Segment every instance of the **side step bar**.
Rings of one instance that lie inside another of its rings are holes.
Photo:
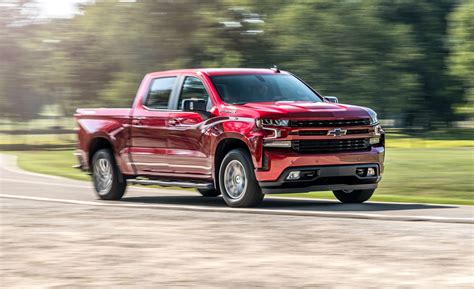
[[[128,183],[132,184],[147,185],[155,185],[167,187],[178,187],[187,188],[208,189],[213,189],[214,187],[213,183],[192,182],[167,181],[156,180],[144,179],[130,179],[129,178]]]

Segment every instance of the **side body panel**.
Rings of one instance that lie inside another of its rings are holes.
[[[168,154],[171,161],[170,165],[176,175],[186,178],[193,178],[212,179],[212,161],[210,157],[210,151],[211,137],[206,130],[203,118],[199,114],[191,112],[175,112],[170,116],[173,121],[173,125],[169,127],[169,132],[167,140],[168,148]]]
[[[128,143],[130,136],[130,119],[131,109],[78,109],[75,116],[78,126],[78,153],[84,169],[89,169],[89,162],[91,157],[89,151],[92,144],[99,139],[104,139],[112,144],[117,163],[123,173],[127,175],[134,175],[134,170],[130,163],[128,152]]]
[[[168,127],[168,123],[170,116],[170,112],[164,111],[148,111],[144,109],[136,108],[132,117],[130,149],[130,154],[138,174],[150,174],[150,175],[169,172],[167,149]]]

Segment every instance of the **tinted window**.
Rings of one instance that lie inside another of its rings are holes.
[[[184,81],[178,103],[178,109],[182,109],[182,104],[183,100],[190,99],[201,99],[205,101],[207,103],[209,96],[201,80],[195,77],[186,77],[185,81]]]
[[[239,104],[253,102],[297,101],[301,101],[322,102],[321,98],[307,86],[295,77],[287,74],[263,74],[259,75],[233,75],[217,76],[211,77],[213,83],[223,101],[230,104]]]
[[[150,87],[148,94],[146,98],[145,104],[148,108],[157,109],[167,109],[168,107],[169,98],[176,81],[176,77],[168,77],[164,78],[158,78],[153,80]]]

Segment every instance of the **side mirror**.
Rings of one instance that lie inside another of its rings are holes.
[[[191,99],[184,99],[182,102],[182,110],[188,112],[194,112],[199,113],[202,117],[204,119],[208,119],[211,115],[211,113],[207,111],[207,103],[206,101],[202,99],[193,98]]]
[[[328,102],[335,103],[339,103],[338,98],[334,96],[326,96],[324,97]]]
[[[184,99],[182,102],[182,107],[183,111],[196,112],[206,112],[206,101],[202,99],[198,99],[195,98],[191,99]]]

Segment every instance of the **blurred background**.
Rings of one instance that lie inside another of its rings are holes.
[[[324,95],[338,96],[340,102],[371,107],[377,111],[388,133],[386,170],[384,179],[373,200],[474,204],[474,137],[474,0],[312,0],[290,1],[278,0],[240,1],[218,0],[135,0],[96,1],[90,0],[0,0],[0,150],[18,155],[20,167],[28,170],[86,180],[87,176],[71,168],[75,161],[72,155],[75,142],[73,114],[77,107],[129,107],[142,77],[148,72],[170,69],[201,67],[248,67],[267,68],[274,65],[297,74]],[[329,193],[310,193],[303,196],[332,197]]]

